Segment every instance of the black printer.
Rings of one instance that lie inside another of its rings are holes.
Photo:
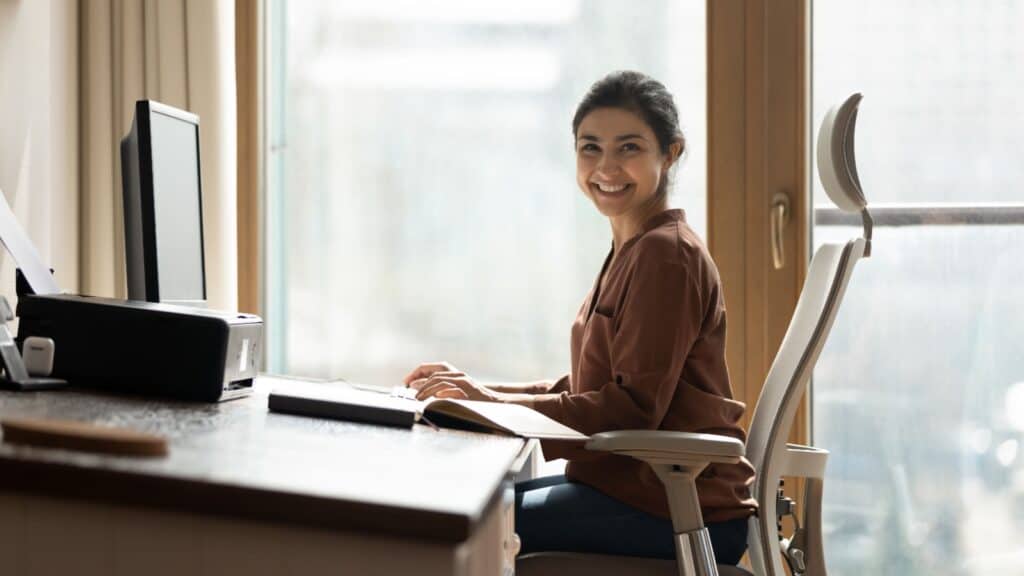
[[[70,384],[144,395],[213,402],[239,397],[251,392],[262,352],[262,321],[259,316],[168,304],[60,294],[21,294],[17,306],[19,321],[17,340],[21,343],[28,335],[52,338],[56,348],[52,375],[67,380]]]

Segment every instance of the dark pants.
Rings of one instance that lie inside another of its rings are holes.
[[[515,530],[522,542],[521,553],[560,551],[675,559],[674,531],[670,520],[651,515],[616,500],[586,485],[568,481],[563,474],[516,484]],[[747,548],[747,518],[707,524],[717,564],[737,565]]]

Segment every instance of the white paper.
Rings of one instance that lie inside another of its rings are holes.
[[[44,265],[36,249],[17,220],[1,189],[0,191],[0,240],[14,259],[17,265],[21,270],[33,292],[37,294],[54,294],[61,292],[48,267]]]

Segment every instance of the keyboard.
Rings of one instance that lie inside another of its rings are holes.
[[[344,382],[354,388],[359,390],[388,395],[392,397],[416,401],[417,390],[401,385],[391,387],[378,385],[357,383]]]
[[[396,386],[391,389],[390,394],[391,396],[410,400],[417,400],[417,390],[409,387],[403,386]]]

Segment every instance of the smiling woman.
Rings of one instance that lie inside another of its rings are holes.
[[[608,431],[648,429],[723,434],[746,440],[740,422],[745,405],[734,400],[725,361],[725,306],[719,274],[703,243],[686,223],[683,211],[667,209],[667,175],[684,148],[674,102],[664,85],[643,74],[628,71],[611,74],[594,84],[579,106],[573,122],[579,188],[610,222],[614,244],[571,330],[571,373],[556,381],[488,387],[448,363],[422,364],[405,377],[406,384],[418,389],[418,398],[450,397],[525,405],[587,435]],[[565,475],[533,480],[517,486],[516,529],[522,540],[522,552],[563,551],[675,558],[674,533],[662,484],[648,464],[612,455],[591,453],[577,445],[542,441],[544,456],[569,460]],[[756,508],[748,488],[755,471],[743,458],[738,464],[713,464],[697,481],[700,502],[718,564],[737,564],[746,549],[747,521]]]

